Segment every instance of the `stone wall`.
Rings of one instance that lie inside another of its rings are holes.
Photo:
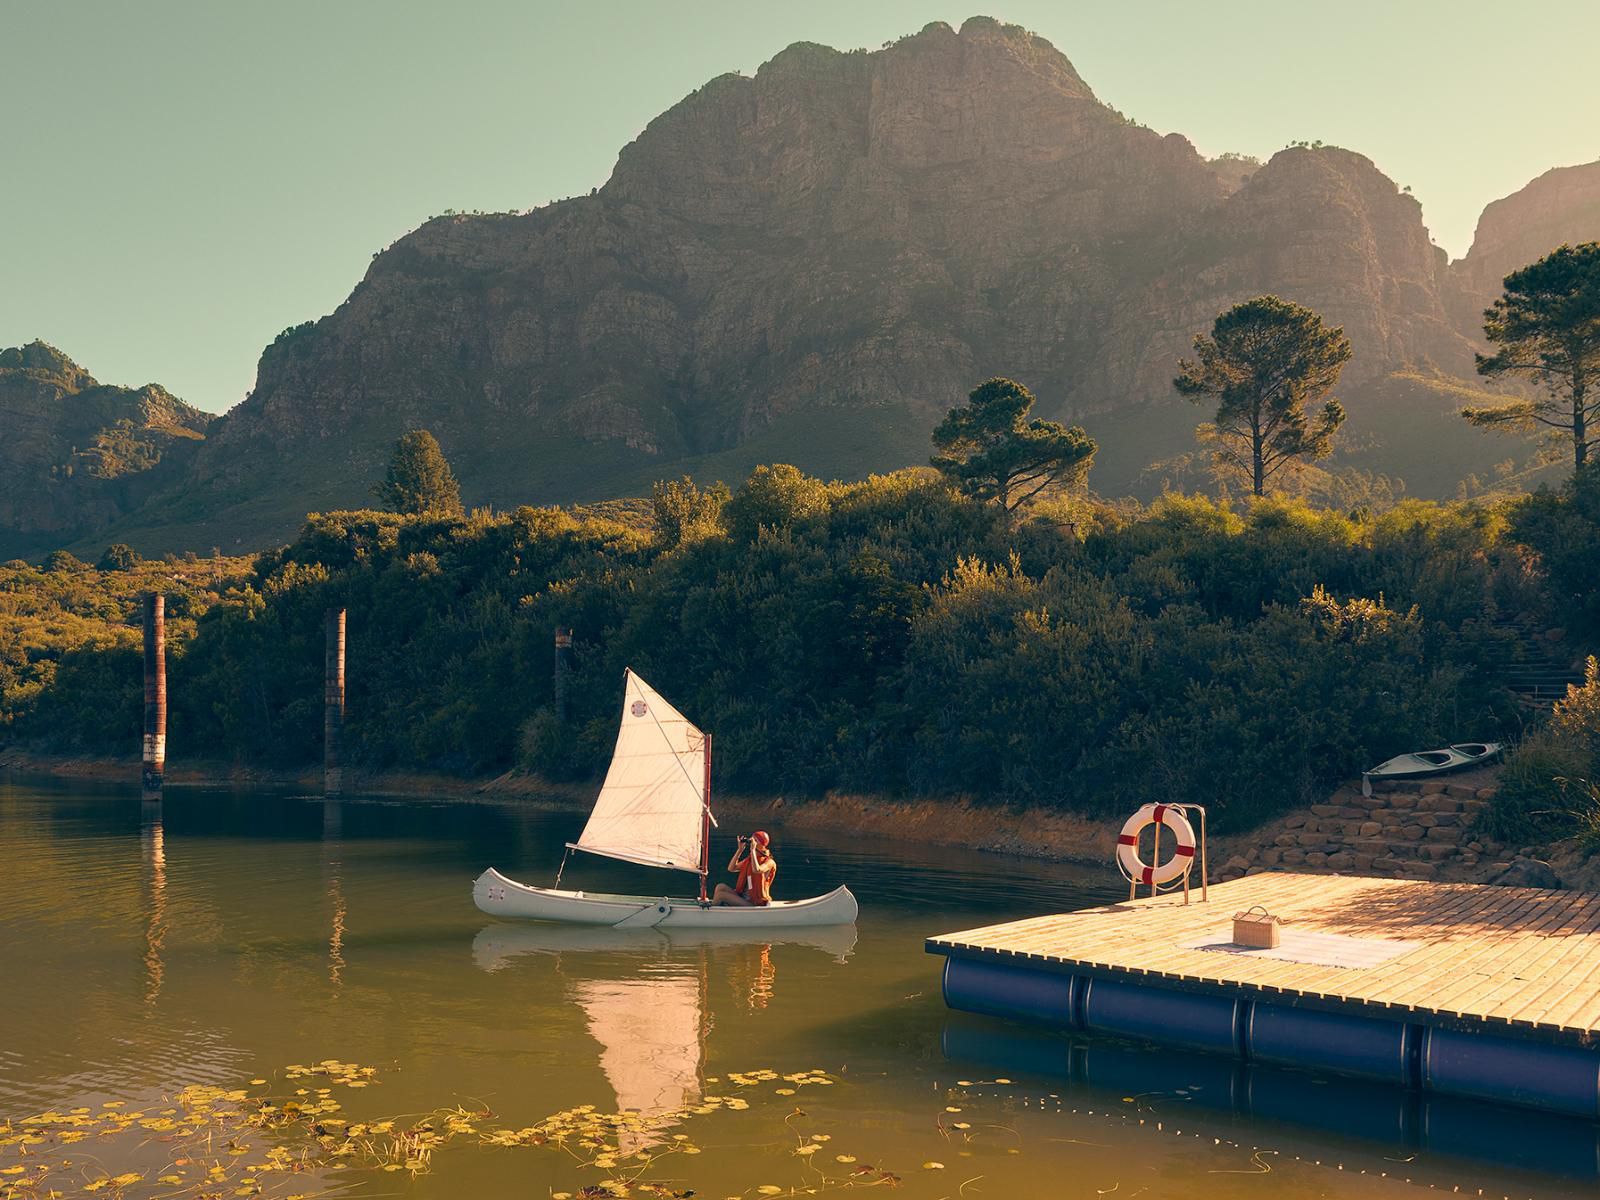
[[[1324,802],[1287,815],[1247,835],[1224,840],[1212,860],[1223,862],[1215,877],[1219,882],[1269,870],[1319,871],[1387,877],[1559,887],[1560,881],[1537,847],[1513,848],[1475,831],[1476,818],[1495,794],[1497,771],[1481,770],[1467,774],[1413,782],[1375,785],[1372,797],[1362,795],[1358,784],[1344,785]]]
[[[1392,785],[1366,798],[1355,788],[1343,788],[1326,802],[1289,816],[1270,845],[1255,847],[1245,856],[1251,865],[1325,868],[1361,873],[1430,878],[1438,874],[1439,864],[1456,858],[1468,866],[1501,849],[1497,843],[1479,841],[1472,832],[1472,824],[1493,794],[1493,789],[1432,780],[1408,785]]]

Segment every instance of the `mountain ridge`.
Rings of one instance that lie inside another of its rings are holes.
[[[1278,292],[1345,326],[1357,350],[1340,391],[1351,414],[1348,464],[1417,478],[1419,491],[1448,495],[1456,479],[1515,452],[1458,421],[1459,388],[1478,388],[1471,366],[1490,255],[1459,271],[1429,239],[1419,204],[1360,154],[1331,147],[1290,147],[1257,167],[1204,159],[1182,134],[1153,132],[1101,103],[1067,58],[1043,38],[984,17],[955,28],[936,22],[877,51],[843,51],[797,42],[748,75],[720,75],[663,112],[620,152],[610,179],[592,194],[518,214],[434,217],[381,253],[335,313],[287,331],[262,353],[252,394],[221,418],[160,494],[113,529],[244,549],[288,536],[304,511],[363,504],[393,440],[408,427],[428,426],[455,464],[468,504],[595,500],[688,470],[731,470],[780,457],[816,473],[849,475],[926,461],[931,426],[976,383],[994,373],[1019,377],[1039,395],[1041,415],[1084,422],[1103,445],[1093,484],[1109,493],[1138,489],[1143,465],[1187,447],[1202,412],[1172,396],[1175,360],[1223,308],[1257,293]],[[1549,203],[1533,184],[1489,207],[1514,227],[1520,205],[1547,205],[1546,229],[1586,228],[1587,174]]]

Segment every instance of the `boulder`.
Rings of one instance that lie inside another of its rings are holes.
[[[1506,869],[1488,880],[1494,885],[1556,889],[1562,886],[1558,875],[1548,863],[1532,858],[1521,858],[1507,865]]]

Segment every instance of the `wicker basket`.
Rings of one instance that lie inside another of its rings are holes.
[[[1281,942],[1281,919],[1271,915],[1259,904],[1249,909],[1235,914],[1233,926],[1233,941],[1237,944],[1253,948],[1277,948]]]

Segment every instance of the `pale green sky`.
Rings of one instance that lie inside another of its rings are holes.
[[[1320,139],[1362,151],[1421,200],[1435,239],[1455,256],[1465,252],[1480,208],[1550,167],[1600,159],[1600,4],[1592,0],[1367,0],[1129,0],[1065,3],[1042,0],[703,0],[672,3],[464,0],[430,3],[0,0],[0,233],[0,348],[40,337],[59,346],[106,383],[160,382],[199,407],[221,412],[249,390],[260,349],[284,327],[331,312],[360,278],[374,252],[443,209],[508,210],[586,192],[606,179],[619,149],[655,115],[716,74],[754,69],[793,40],[873,47],[941,18],[955,25],[976,11],[1030,27],[1060,47],[1103,100],[1162,132],[1182,131],[1207,155],[1233,150],[1265,157],[1295,139]]]

